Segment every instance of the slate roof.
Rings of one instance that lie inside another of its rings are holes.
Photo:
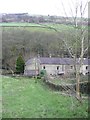
[[[36,58],[40,63],[41,64],[55,64],[68,65],[73,65],[74,63],[74,62],[73,58],[59,58],[51,57],[53,58],[47,57],[39,57],[41,58]],[[89,64],[90,66],[90,59],[85,58],[84,60],[83,58],[83,64],[88,65]],[[34,58],[29,59],[26,63],[26,65],[28,65],[32,63]],[[79,59],[77,57],[77,64],[79,64],[79,61],[78,63]]]
[[[64,65],[69,64],[73,64],[73,59],[70,60],[69,58],[40,58],[41,64],[63,64]]]

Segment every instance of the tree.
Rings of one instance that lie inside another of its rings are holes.
[[[73,22],[74,20],[75,34],[75,39],[76,43],[75,48],[76,49],[74,52],[72,48],[72,47],[67,44],[66,43],[69,52],[71,56],[74,60],[75,65],[73,66],[75,66],[76,74],[76,84],[77,82],[76,87],[76,96],[80,101],[80,89],[79,85],[80,79],[80,69],[83,64],[83,58],[85,53],[88,49],[88,47],[86,43],[88,43],[85,41],[88,41],[87,37],[85,36],[87,31],[89,30],[85,28],[85,25],[83,25],[84,21],[84,16],[86,7],[88,3],[88,1],[86,1],[86,3],[84,7],[83,6],[82,0],[80,2],[80,3],[76,0],[75,14],[74,16],[72,10],[71,6],[70,8],[73,16],[72,15]],[[77,49],[78,43],[79,43],[81,47],[80,51],[80,55],[78,56],[79,58],[79,62],[78,60],[79,64],[78,66],[77,64],[77,60],[76,62],[77,57]],[[80,8],[80,19],[78,17],[78,11]],[[65,8],[64,11],[66,14]],[[79,19],[79,23],[78,24],[78,19]],[[78,35],[79,32],[79,37]]]
[[[80,5],[78,1],[76,1],[75,16],[76,17],[72,17],[74,21],[75,33],[75,37],[76,43],[75,47],[76,51],[75,50],[74,54],[71,53],[73,53],[70,48],[69,51],[71,55],[74,59],[76,74],[76,84],[77,82],[76,87],[76,96],[80,101],[80,88],[79,83],[81,78],[80,77],[80,69],[83,64],[83,58],[85,53],[88,49],[88,46],[86,44],[88,40],[85,35],[88,30],[88,28],[87,30],[84,24],[83,26],[84,20],[84,16],[86,7],[88,3],[88,0],[86,3],[83,9],[83,5],[82,0],[80,1]],[[77,57],[77,53],[78,39],[79,41],[79,43],[81,46],[79,58],[79,65],[77,65],[77,60],[76,62]],[[80,22],[79,20],[80,24],[79,26],[78,22],[78,14],[77,16],[78,12],[78,9],[80,9]],[[80,33],[79,35],[79,39],[78,37],[78,31]],[[65,9],[64,10],[65,12]],[[71,10],[72,12],[72,9]]]
[[[25,63],[21,55],[19,55],[16,61],[16,73],[20,73],[18,74],[23,73],[24,73],[24,69]]]
[[[73,57],[75,71],[76,73],[76,98],[81,101],[80,91],[80,87],[79,85],[81,77],[80,76],[80,69],[83,63],[84,54],[88,51],[88,37],[87,32],[88,34],[88,29],[86,25],[85,27],[84,21],[86,20],[86,23],[88,19],[86,19],[84,17],[85,11],[87,7],[88,3],[88,1],[86,1],[85,5],[83,5],[82,0],[80,0],[80,2],[79,4],[79,0],[76,0],[76,5],[74,9],[75,13],[74,11],[74,14],[71,6],[69,6],[72,16],[71,19],[72,17],[72,21],[70,22],[73,22],[74,34],[71,34],[70,33],[68,38],[67,35],[65,39],[65,34],[64,33],[62,37],[60,34],[60,30],[58,28],[48,25],[43,25],[43,26],[48,28],[49,29],[53,30],[58,33],[58,39],[63,41],[63,43],[69,54],[72,59]],[[64,12],[66,17],[65,18],[67,21],[69,18],[67,14],[66,10],[62,1],[63,0],[61,0]],[[71,45],[69,44],[69,40],[68,40],[70,36],[73,37],[74,43],[75,44]],[[78,44],[80,45],[79,48],[80,53],[78,56],[77,52],[78,54]],[[79,61],[79,65],[77,65],[77,57],[79,58],[78,63]],[[78,17],[78,12],[80,9],[80,17]],[[72,33],[72,31],[70,32]]]

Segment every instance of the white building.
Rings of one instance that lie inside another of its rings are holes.
[[[52,58],[48,57],[41,57],[37,58],[32,58],[28,60],[25,64],[25,66],[24,75],[28,76],[32,76],[37,75],[40,73],[40,70],[45,69],[47,72],[47,74],[52,75],[57,75],[57,74],[59,75],[73,73],[74,71],[74,60],[71,58],[56,58],[52,57],[54,58],[50,57]],[[90,64],[90,58],[89,61],[86,57],[86,59],[83,59],[83,64],[80,70],[80,74],[81,73],[84,75],[88,74],[89,71],[90,73],[90,67],[89,62]],[[79,64],[78,60],[80,59],[77,59],[77,67]]]

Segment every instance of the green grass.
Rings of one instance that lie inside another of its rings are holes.
[[[12,29],[16,30],[14,29],[18,30],[17,29],[23,30],[27,30],[31,32],[42,32],[46,33],[44,32],[52,34],[51,33],[57,34],[55,33],[62,32],[69,33],[67,32],[72,33],[70,32],[74,33],[75,31],[75,29],[73,25],[58,24],[50,23],[44,23],[40,24],[36,23],[38,24],[34,23],[19,23],[15,22],[17,23],[13,22],[9,22],[11,23],[0,23],[0,26],[4,27],[3,28],[3,30],[14,30]],[[55,30],[55,29],[59,31],[57,32]],[[87,28],[86,26],[85,30]]]
[[[9,23],[0,23],[0,26],[12,26],[10,27],[15,26],[24,26],[22,27],[27,26],[37,26],[35,25],[40,26],[39,24],[29,23],[19,23],[11,22]]]
[[[48,33],[52,34],[50,33],[55,33],[56,35],[57,31],[56,33],[55,29],[59,31],[59,32],[63,32],[68,33],[66,32],[72,33],[70,32],[74,33],[75,31],[75,27],[72,25],[59,24],[49,23],[44,23],[40,24],[36,23],[38,24],[34,23],[21,23],[15,22],[12,22],[8,23],[0,23],[0,26],[4,27],[3,28],[3,30],[7,30],[12,29],[10,30],[15,29],[17,30],[18,29],[22,30],[21,29],[27,30],[31,32],[42,32],[46,33],[44,32]],[[84,28],[87,29],[87,28],[88,27]]]
[[[83,104],[81,106],[80,103],[74,98],[73,97],[71,101],[71,97],[67,96],[62,96],[64,95],[58,94],[61,92],[56,92],[49,89],[46,86],[40,79],[37,79],[37,83],[35,83],[35,79],[20,77],[21,78],[4,77],[3,75],[2,80],[2,90],[3,94],[2,96],[3,100],[2,105],[3,110],[2,115],[3,118],[80,118],[88,117],[87,108],[88,110],[88,100],[83,100]],[[73,99],[73,103],[72,105],[72,101]]]
[[[40,26],[40,24],[30,23],[16,23],[12,22],[10,23],[0,23],[0,26],[5,27],[24,27],[24,29],[27,28],[27,30],[29,26],[29,30],[34,31],[39,31],[44,32],[42,31],[46,32],[44,31],[48,32],[46,31],[51,32],[53,31],[54,32],[56,31],[53,29],[48,28],[50,27],[55,28],[59,30],[60,31],[65,31],[69,30],[67,31],[74,30],[74,27],[71,25],[57,24],[49,23],[45,24],[41,24]]]

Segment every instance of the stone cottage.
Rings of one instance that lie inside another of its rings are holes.
[[[74,60],[71,58],[60,58],[50,57],[52,58],[48,57],[39,57],[35,58],[32,58],[28,60],[25,64],[25,68],[24,73],[25,76],[34,76],[39,74],[40,72],[40,70],[45,69],[47,72],[47,74],[52,75],[59,75],[73,73],[74,71]],[[90,64],[90,59],[84,58],[83,60],[83,64],[80,70],[80,72],[84,75],[88,74],[89,70],[90,72],[90,67],[88,66],[90,66],[89,62]],[[77,66],[79,63],[79,59],[77,59]]]

